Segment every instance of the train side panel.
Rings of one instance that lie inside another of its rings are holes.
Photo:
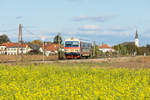
[[[88,57],[92,56],[92,44],[87,42],[81,42],[80,46],[81,54],[82,57]]]

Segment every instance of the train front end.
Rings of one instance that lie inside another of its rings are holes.
[[[80,54],[81,56],[80,51],[80,40],[75,38],[68,38],[70,39],[66,39],[64,44],[65,56],[67,59],[80,58]]]

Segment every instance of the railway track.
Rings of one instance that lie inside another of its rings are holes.
[[[123,61],[130,58],[132,59],[134,57],[119,57],[115,58],[101,58],[87,59],[69,59],[65,60],[67,59],[63,60],[57,60],[45,61],[39,60],[35,61],[37,60],[32,61],[18,62],[14,61],[16,60],[6,61],[0,61],[0,64],[15,64],[20,63],[27,64],[25,63],[30,64],[34,64],[35,62],[35,64],[50,63],[73,63],[80,62],[78,63],[83,62],[104,62],[117,61],[121,61],[119,60]]]

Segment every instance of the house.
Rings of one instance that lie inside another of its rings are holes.
[[[101,43],[103,44],[99,46],[99,50],[105,53],[106,52],[114,52],[115,50],[106,44]]]
[[[49,56],[47,55],[53,54],[57,54],[58,52],[58,44],[57,44],[51,43],[53,44],[49,44],[44,46],[45,54],[45,55]]]
[[[51,54],[57,54],[58,52],[58,44],[52,43],[50,44],[46,44],[44,45],[44,49],[43,51],[43,46],[42,44],[39,50],[41,51],[39,52],[43,52],[44,51],[46,56],[49,56]]]
[[[40,46],[29,43],[28,45],[29,49],[29,52],[34,54],[38,54],[40,51],[41,53]]]
[[[25,43],[21,45],[21,44],[9,42],[8,43],[4,43],[1,45],[0,46],[0,54],[15,55],[19,54],[17,53],[22,54],[20,53],[26,54],[30,52],[35,52],[35,53],[39,51],[40,52],[44,52],[45,54],[45,55],[49,56],[51,54],[57,54],[58,52],[58,44],[53,43],[49,44],[45,44],[44,46],[44,50],[43,47],[43,45],[39,46],[31,44],[29,44]]]
[[[7,49],[7,55],[17,55],[18,53],[21,54],[21,53],[25,54],[29,52],[29,49],[27,44],[22,44],[22,45],[17,43],[11,46],[8,46]]]
[[[7,47],[10,46],[14,45],[14,43],[9,42],[7,43],[2,43],[0,46],[0,54],[7,54]]]
[[[2,54],[6,54],[6,46],[2,45],[0,45],[0,56]]]
[[[29,49],[28,44],[25,43],[21,45],[21,44],[9,42],[7,43],[3,43],[0,47],[1,48],[3,48],[3,51],[1,51],[1,54],[13,55],[17,55],[19,53],[20,54],[22,52],[24,54],[28,53],[30,51],[30,47]]]

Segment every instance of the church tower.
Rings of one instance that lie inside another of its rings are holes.
[[[139,46],[139,42],[138,35],[138,31],[136,30],[135,40],[135,44],[138,48]]]

